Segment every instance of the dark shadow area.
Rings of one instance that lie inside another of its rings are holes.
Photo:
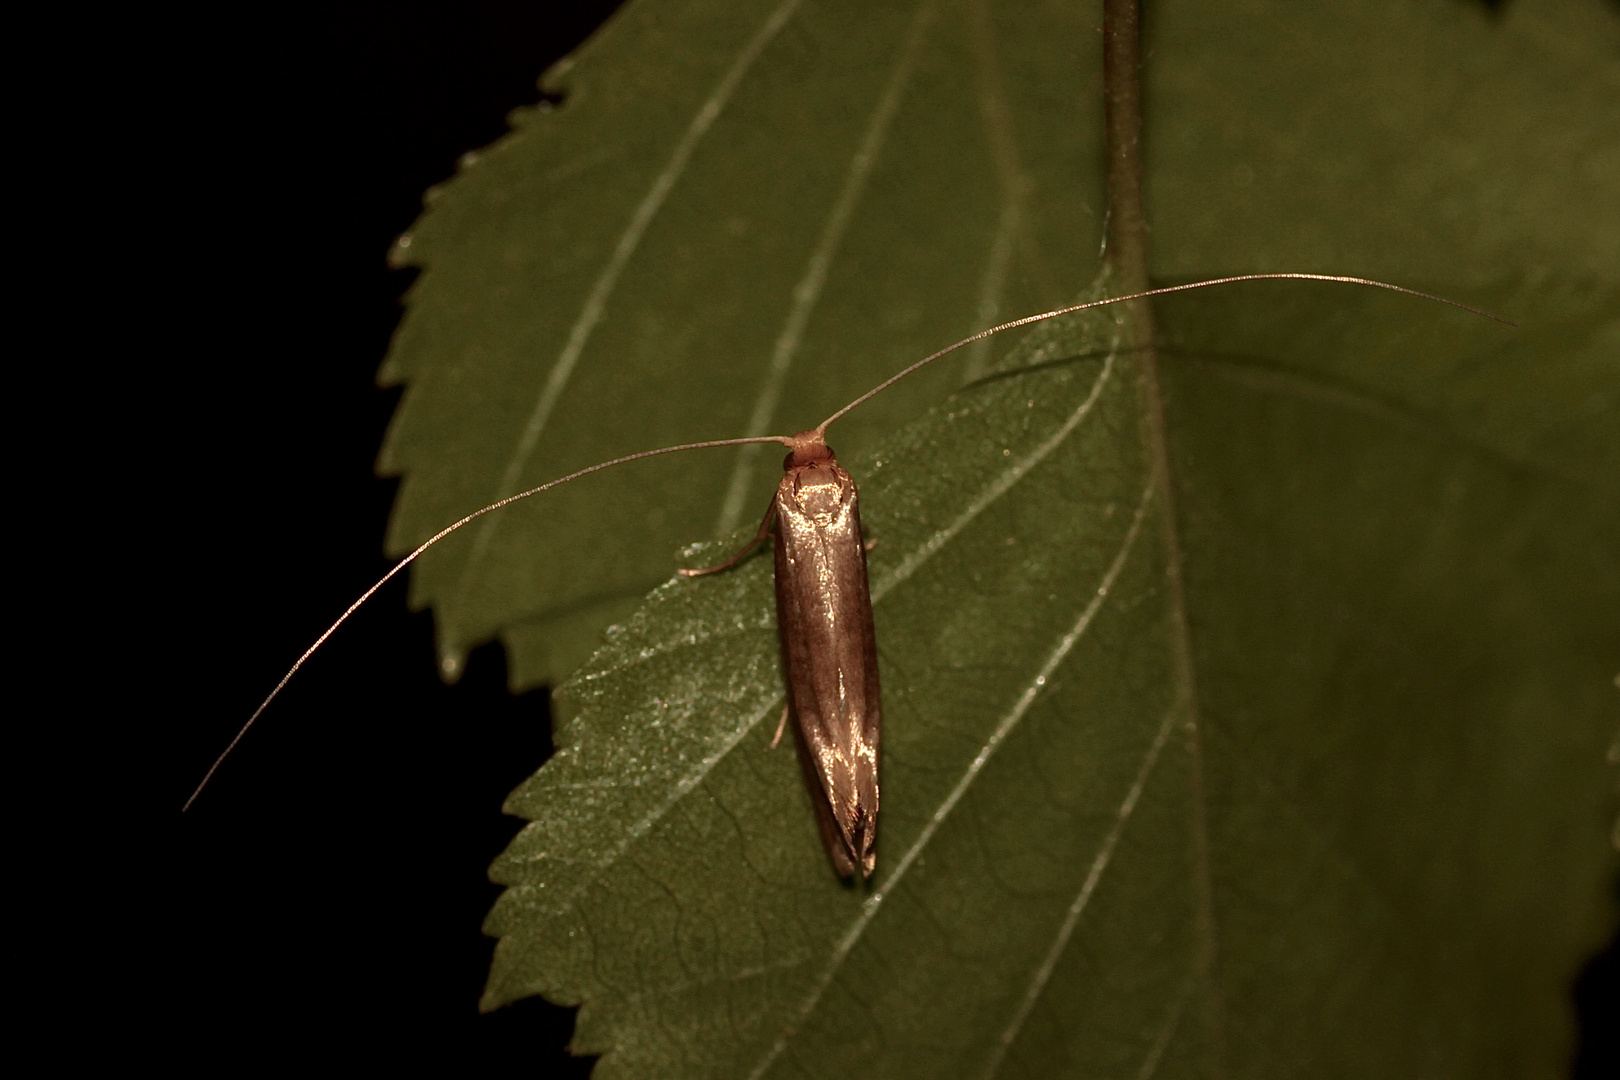
[[[159,926],[138,928],[140,1004],[156,1016],[145,1037],[160,1053],[232,1073],[267,1061],[413,1067],[419,1073],[520,1070],[524,1075],[586,1076],[591,1063],[566,1054],[575,1012],[534,999],[484,1016],[476,1008],[494,945],[480,926],[498,892],[486,870],[522,823],[501,813],[502,799],[551,753],[546,694],[508,695],[504,658],[497,645],[475,651],[460,685],[445,688],[435,676],[430,615],[409,613],[403,585],[384,590],[291,685],[185,819],[174,812],[213,757],[288,665],[384,569],[383,535],[396,484],[374,477],[375,456],[399,395],[374,384],[412,274],[386,269],[389,244],[417,218],[424,189],[451,176],[458,156],[504,135],[508,110],[540,101],[537,76],[582,41],[617,5],[611,2],[557,6],[502,2],[402,4],[347,3],[231,9],[203,27],[148,28],[169,46],[149,59],[140,135],[157,176],[141,217],[151,219],[161,259],[140,269],[136,289],[147,294],[153,358],[143,369],[161,399],[153,476],[169,546],[138,571],[177,588],[166,602],[177,625],[143,641],[155,717],[140,729],[161,732],[162,870],[152,874]]]
[[[1108,349],[1090,352],[1069,354],[1015,367],[992,371],[953,391],[952,396],[968,395],[975,389],[1049,370],[1053,370],[1087,361],[1105,361],[1111,353]],[[1124,356],[1138,352],[1137,346],[1113,351],[1114,355]]]
[[[1620,929],[1617,929],[1606,946],[1585,965],[1574,985],[1573,995],[1580,1026],[1580,1042],[1573,1070],[1574,1080],[1608,1080],[1620,1074]],[[1616,877],[1614,898],[1620,903],[1620,877]]]

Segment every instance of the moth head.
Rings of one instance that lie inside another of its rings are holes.
[[[817,463],[834,461],[834,453],[826,444],[823,431],[819,428],[793,435],[789,444],[792,450],[784,459],[784,471]]]

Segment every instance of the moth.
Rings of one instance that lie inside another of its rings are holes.
[[[876,644],[855,479],[839,465],[825,438],[829,426],[879,393],[936,360],[992,335],[1093,308],[1234,282],[1265,280],[1312,280],[1375,287],[1453,306],[1511,326],[1515,323],[1456,301],[1385,282],[1352,276],[1305,273],[1259,273],[1216,278],[1076,304],[999,324],[949,345],[913,363],[866,391],[815,427],[797,434],[724,439],[665,446],[600,462],[480,508],[444,528],[415,548],[361,595],[304,651],[236,733],[206,772],[182,809],[190,808],[234,749],[304,664],[370,598],[432,546],[481,517],[599,471],[646,458],[697,449],[767,443],[787,446],[783,478],[756,536],[736,554],[714,566],[679,573],[695,578],[734,566],[775,533],[776,598],[788,697],[773,747],[791,716],[796,722],[801,760],[827,852],[841,878],[875,873],[879,785],[881,710]]]
[[[799,755],[827,851],[840,877],[871,876],[874,870],[879,787],[878,776],[881,709],[875,630],[855,480],[837,462],[821,428],[796,434],[784,462],[785,474],[754,539],[737,554],[713,567],[678,572],[690,578],[730,568],[775,532],[775,596],[788,698],[772,747],[776,745],[791,714],[796,721]]]

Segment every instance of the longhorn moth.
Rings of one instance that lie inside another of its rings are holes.
[[[875,638],[855,480],[840,466],[825,439],[830,425],[884,390],[944,356],[999,333],[1094,308],[1218,285],[1260,280],[1308,280],[1373,287],[1445,304],[1509,325],[1517,324],[1466,304],[1393,284],[1355,276],[1306,273],[1258,273],[1216,278],[1075,304],[996,325],[953,343],[905,367],[845,405],[815,427],[796,434],[720,439],[655,448],[601,462],[491,503],[446,526],[415,548],[361,595],[301,654],[220,753],[183,806],[189,810],[224,762],[292,678],[343,624],[387,583],[439,541],[488,514],[602,470],[644,459],[688,450],[775,442],[788,447],[783,479],[755,537],[741,550],[716,566],[678,572],[691,578],[728,569],[775,533],[776,597],[788,697],[773,747],[790,717],[796,721],[802,763],[829,857],[840,877],[870,877],[875,868],[879,785],[881,710]]]

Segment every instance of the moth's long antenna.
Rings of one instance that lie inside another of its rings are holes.
[[[1086,302],[1022,318],[991,327],[954,343],[910,365],[863,394],[827,418],[814,430],[823,435],[831,424],[860,405],[917,370],[963,347],[1001,332],[1087,309],[1216,285],[1245,281],[1290,279],[1346,283],[1379,288],[1441,303],[1511,326],[1518,324],[1480,309],[1440,296],[1376,280],[1351,276],[1288,272],[1238,275],[1152,289],[1127,295]]]
[[[435,534],[404,557],[348,607],[301,655],[254,711],[209,768],[182,808],[182,812],[189,810],[225,760],[241,741],[260,716],[307,661],[347,620],[383,586],[428,549],[449,535],[486,514],[592,473],[611,467],[645,458],[694,449],[776,442],[792,447],[792,439],[780,436],[761,436],[687,443],[639,452],[589,466],[563,477],[507,497],[474,511]]]

